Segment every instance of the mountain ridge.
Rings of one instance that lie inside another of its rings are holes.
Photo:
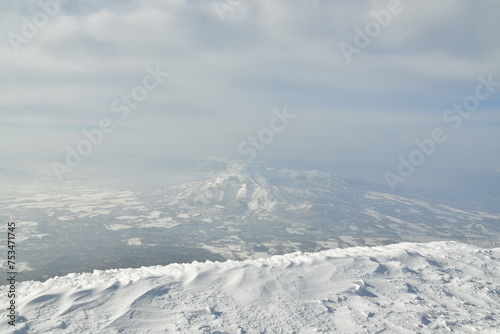
[[[177,333],[287,333],[377,332],[388,330],[395,332],[446,333],[450,331],[493,333],[498,323],[494,315],[500,306],[500,249],[484,249],[455,242],[436,242],[424,244],[405,243],[373,247],[357,247],[329,250],[316,253],[296,253],[255,260],[216,262],[210,262],[100,271],[53,278],[45,282],[22,282],[19,286],[19,322],[16,328],[18,333],[34,331],[38,333],[74,333],[87,332],[132,333],[156,332]],[[6,286],[0,286],[1,302],[5,303]],[[5,319],[1,320],[0,326],[5,326]]]

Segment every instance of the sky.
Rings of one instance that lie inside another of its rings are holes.
[[[55,181],[75,177],[96,177],[114,171],[139,175],[164,171],[179,162],[208,157],[265,161],[277,168],[316,169],[385,184],[390,188],[409,186],[473,190],[500,197],[500,19],[500,4],[495,0],[348,1],[332,0],[140,0],[112,1],[41,0],[0,3],[0,159],[1,171],[19,171],[52,177]]]

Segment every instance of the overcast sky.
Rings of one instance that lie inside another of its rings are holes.
[[[473,1],[441,0],[402,1],[270,0],[206,0],[62,1],[57,7],[51,0],[42,0],[45,10],[35,1],[3,2],[0,6],[0,29],[3,36],[0,46],[0,167],[53,175],[53,161],[65,164],[68,147],[75,149],[85,137],[81,131],[97,128],[103,119],[109,119],[114,127],[82,162],[65,176],[81,176],[115,168],[133,173],[157,171],[176,161],[212,156],[247,160],[253,147],[247,136],[264,136],[266,143],[258,142],[255,159],[265,161],[278,168],[324,170],[347,176],[385,183],[388,171],[398,176],[399,156],[408,159],[417,146],[414,141],[432,138],[433,129],[442,129],[441,138],[447,137],[405,180],[404,185],[449,187],[455,186],[500,189],[500,84],[481,87],[480,78],[500,83],[500,3],[496,0]],[[133,93],[142,100],[125,114],[122,96]],[[467,100],[470,104],[467,117],[446,111]],[[292,116],[284,122],[273,118],[285,111]],[[478,89],[483,99],[474,98]],[[157,82],[150,74],[157,70]]]

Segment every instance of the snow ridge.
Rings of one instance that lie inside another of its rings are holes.
[[[187,333],[374,333],[378,332],[411,333],[448,333],[452,331],[464,333],[494,333],[499,324],[497,312],[500,308],[500,248],[488,250],[453,242],[435,242],[424,244],[405,243],[378,247],[356,247],[305,254],[297,253],[257,260],[197,263],[101,271],[57,277],[44,282],[23,282],[17,287],[20,294],[18,299],[19,315],[16,333]],[[5,306],[7,286],[0,286],[0,302]],[[7,328],[6,319],[1,319],[0,328]],[[15,332],[11,327],[7,332]]]

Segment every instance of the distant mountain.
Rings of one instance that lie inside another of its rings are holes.
[[[498,333],[500,301],[500,248],[487,250],[452,242],[438,242],[425,244],[406,243],[374,248],[361,247],[331,250],[309,254],[297,253],[250,261],[209,262],[102,271],[84,274],[72,274],[42,282],[24,282],[18,285],[19,296],[16,302],[18,312],[16,327],[8,327],[9,317],[3,316],[0,320],[2,333],[179,333],[443,333]],[[0,286],[0,301],[1,305],[10,305],[7,296],[8,286]]]
[[[260,236],[265,239],[268,231],[271,236],[291,237],[295,239],[300,236],[309,242],[336,241],[340,246],[373,245],[403,241],[458,240],[488,246],[497,245],[500,240],[500,214],[462,209],[429,200],[422,200],[426,195],[417,193],[400,195],[380,191],[379,186],[344,179],[332,174],[316,171],[276,170],[262,163],[227,162],[224,166],[219,161],[218,168],[211,170],[204,179],[193,182],[178,184],[170,188],[163,202],[170,210],[196,221],[195,217],[218,224],[228,223],[239,228],[254,226],[265,227]]]
[[[216,205],[234,209],[242,209],[245,213],[254,212],[296,209],[297,205],[301,207],[307,207],[309,201],[325,195],[325,191],[332,190],[345,190],[345,183],[329,174],[315,171],[303,172],[297,172],[284,170],[277,171],[261,163],[237,163],[231,162],[226,168],[207,179],[188,185],[181,185],[180,188],[188,188],[175,196],[172,203],[180,205],[191,205],[199,207],[208,207]]]

